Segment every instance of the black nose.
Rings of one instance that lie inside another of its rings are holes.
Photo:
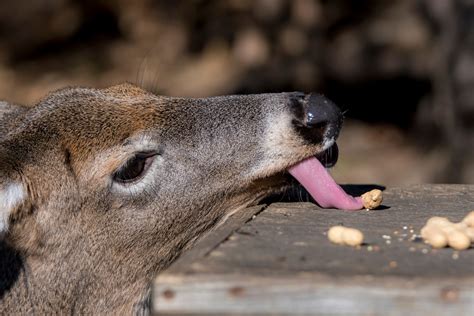
[[[326,141],[324,140],[336,139],[342,126],[343,117],[339,108],[331,101],[325,97],[319,94],[310,94],[305,96],[302,94],[295,94],[293,102],[294,123],[295,127],[306,140],[312,143],[320,143]]]

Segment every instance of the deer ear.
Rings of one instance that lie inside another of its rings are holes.
[[[2,235],[8,230],[10,217],[15,211],[17,207],[21,205],[25,201],[26,197],[26,193],[22,184],[16,182],[12,182],[0,187],[0,235]]]

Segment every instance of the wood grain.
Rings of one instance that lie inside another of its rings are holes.
[[[456,222],[474,208],[474,185],[424,185],[404,188],[390,188],[384,192],[384,206],[381,210],[352,212],[322,209],[311,203],[274,203],[267,207],[251,221],[229,224],[231,235],[225,238],[218,234],[213,242],[205,242],[207,251],[194,250],[194,254],[186,256],[154,280],[153,311],[160,314],[221,315],[283,315],[308,314],[395,314],[470,315],[474,308],[474,248],[459,253],[450,249],[434,250],[414,237],[429,217],[436,215],[445,216]],[[360,229],[366,235],[366,242],[360,249],[330,244],[325,234],[330,226],[339,224]]]

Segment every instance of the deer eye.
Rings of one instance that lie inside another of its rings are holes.
[[[153,161],[156,155],[156,152],[140,152],[142,153],[137,153],[131,158],[121,167],[113,174],[113,180],[117,182],[125,184],[135,182],[142,178],[146,173]]]

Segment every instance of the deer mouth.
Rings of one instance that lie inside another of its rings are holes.
[[[364,207],[360,198],[355,198],[347,194],[335,181],[330,174],[327,169],[335,165],[338,158],[338,148],[336,142],[332,146],[316,156],[308,158],[296,164],[287,170],[308,192],[319,205],[324,208],[335,208],[349,210],[359,210]]]
[[[326,168],[331,168],[335,166],[338,160],[339,156],[339,149],[337,143],[334,142],[334,144],[322,152],[314,156],[318,159],[321,164]]]

